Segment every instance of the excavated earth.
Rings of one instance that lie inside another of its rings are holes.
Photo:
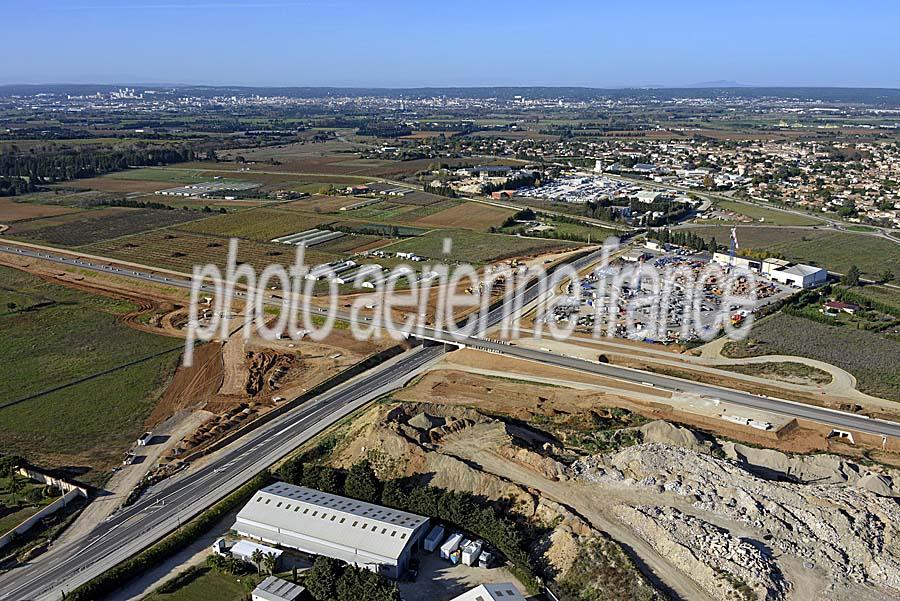
[[[422,403],[389,403],[374,406],[347,426],[330,460],[334,466],[347,468],[363,457],[370,459],[381,478],[417,477],[435,487],[468,492],[501,502],[524,521],[545,527],[547,533],[535,548],[536,558],[557,581],[564,581],[584,558],[584,550],[599,543],[603,551],[592,556],[593,562],[620,562],[624,551],[633,557],[628,577],[645,590],[654,575],[679,596],[720,600],[865,600],[900,599],[900,472],[877,466],[863,466],[832,455],[791,455],[718,440],[666,422],[650,422],[638,428],[641,443],[561,464],[555,457],[557,440],[521,422],[490,417],[468,407]]]

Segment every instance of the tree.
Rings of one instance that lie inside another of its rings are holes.
[[[846,274],[843,276],[842,281],[844,284],[852,287],[859,286],[859,282],[860,272],[859,268],[855,265],[851,265]]]
[[[0,478],[8,478],[15,474],[18,468],[24,464],[22,458],[14,455],[2,455],[0,458]]]
[[[879,281],[882,283],[889,283],[895,279],[894,273],[890,269],[886,269],[879,277]]]
[[[380,483],[369,461],[365,459],[363,459],[352,466],[346,479],[344,489],[347,496],[372,503],[377,503],[380,498]]]
[[[277,556],[274,552],[266,553],[262,560],[265,571],[270,575],[274,574],[277,563]]]
[[[207,557],[206,562],[207,566],[212,570],[216,572],[220,573],[225,571],[225,558],[218,554],[215,553]]]
[[[287,462],[279,469],[279,473],[286,482],[299,485],[303,482],[303,463],[298,458]]]
[[[24,482],[15,474],[11,474],[8,489],[18,503],[19,499],[20,501],[19,496],[24,487]]]
[[[262,566],[264,558],[263,552],[258,548],[253,551],[251,555],[251,559],[257,568],[258,575],[261,572]]]
[[[342,572],[340,563],[334,559],[322,556],[318,556],[314,561],[312,566],[305,576],[304,583],[309,592],[316,601],[335,601],[337,597],[337,584]]]

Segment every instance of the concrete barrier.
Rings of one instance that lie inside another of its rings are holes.
[[[88,493],[87,489],[52,475],[44,473],[32,467],[22,467],[17,471],[20,475],[29,479],[45,484],[57,487],[61,492],[66,493],[73,491],[79,491],[82,496],[87,497]]]

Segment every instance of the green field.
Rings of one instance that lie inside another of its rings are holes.
[[[335,218],[296,211],[286,211],[268,208],[260,208],[211,217],[204,220],[178,226],[180,230],[226,237],[235,237],[266,242],[278,237],[319,227],[320,225],[333,222]]]
[[[530,237],[576,241],[594,244],[600,243],[610,236],[618,235],[617,231],[611,228],[602,227],[583,223],[575,223],[548,217],[542,217],[541,222],[554,228],[552,230],[530,233],[524,233],[524,228],[518,225],[501,229],[505,233],[521,233]]]
[[[750,218],[756,221],[762,219],[762,223],[781,226],[795,226],[818,225],[824,223],[814,218],[776,210],[772,209],[756,204],[749,204],[735,201],[723,200],[716,200],[714,205],[718,208],[736,213]]]
[[[735,358],[777,354],[800,356],[823,361],[844,369],[856,377],[859,390],[868,394],[900,402],[900,372],[897,368],[897,359],[900,355],[900,341],[872,331],[854,329],[847,326],[826,324],[802,317],[778,314],[756,324],[747,339],[726,344],[724,355]]]
[[[392,252],[404,251],[415,253],[428,258],[468,262],[478,264],[509,258],[529,256],[564,249],[573,248],[578,245],[571,242],[477,232],[468,230],[457,230],[445,229],[431,231],[421,236],[404,240],[387,248]],[[451,238],[453,242],[451,255],[447,256],[442,254],[444,238]]]
[[[879,285],[865,285],[867,286],[856,287],[852,289],[854,292],[872,300],[888,304],[900,310],[900,289]],[[899,278],[900,274],[896,274]]]
[[[812,229],[780,227],[737,226],[740,249],[763,251],[783,256],[789,260],[817,265],[838,273],[845,273],[851,265],[857,265],[865,277],[876,277],[888,268],[900,277],[900,244],[878,237],[822,229]],[[688,228],[708,241],[714,237],[720,246],[727,245],[730,228],[724,226]]]
[[[155,592],[145,598],[145,601],[242,601],[249,598],[249,592],[253,587],[246,586],[234,576],[215,572],[205,567],[199,570],[188,573],[181,581],[172,584],[173,592]],[[257,576],[242,577],[242,580],[249,580],[248,584],[258,581]],[[169,588],[164,585],[163,590]]]
[[[196,265],[214,264],[223,269],[227,262],[229,241],[226,237],[198,234],[176,230],[159,230],[93,244],[82,248],[85,252],[182,272],[190,275]],[[251,264],[259,273],[274,262],[288,267],[294,263],[296,248],[290,245],[250,240],[239,240],[237,262]],[[314,247],[305,251],[305,260],[308,266],[337,260],[339,256],[318,251]]]
[[[335,212],[346,218],[380,221],[391,223],[411,223],[422,218],[439,212],[455,205],[456,201],[449,200],[421,206],[414,205],[393,203],[389,201],[383,201],[352,210]]]
[[[168,380],[178,356],[177,352],[142,361],[154,354],[181,347],[180,341],[138,331],[119,323],[119,316],[135,308],[129,303],[90,295],[69,289],[12,269],[0,268],[0,311],[0,338],[5,342],[0,348],[0,448],[48,467],[81,466],[87,471],[111,465],[140,431],[162,384]],[[109,374],[81,381],[111,369]]]
[[[796,240],[772,245],[769,249],[782,254],[788,259],[817,265],[839,273],[846,273],[851,265],[857,265],[864,277],[877,278],[885,269],[889,269],[900,276],[900,245],[878,237],[842,233],[830,233],[825,236],[812,240]]]

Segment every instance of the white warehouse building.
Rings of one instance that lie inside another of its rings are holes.
[[[802,264],[796,264],[786,260],[773,258],[762,259],[756,259],[737,256],[731,257],[728,253],[714,252],[713,261],[725,267],[731,265],[766,275],[773,281],[798,288],[808,288],[824,284],[827,280],[827,271],[823,268]]]
[[[411,553],[428,530],[428,518],[287,483],[276,483],[262,489],[239,511],[232,529],[242,536],[296,550],[309,554],[326,556],[372,570],[395,579],[403,575],[407,568]]]
[[[769,277],[773,280],[780,283],[798,288],[809,288],[825,283],[827,279],[827,273],[825,269],[803,264],[795,264],[777,269],[774,269],[768,272]]]

